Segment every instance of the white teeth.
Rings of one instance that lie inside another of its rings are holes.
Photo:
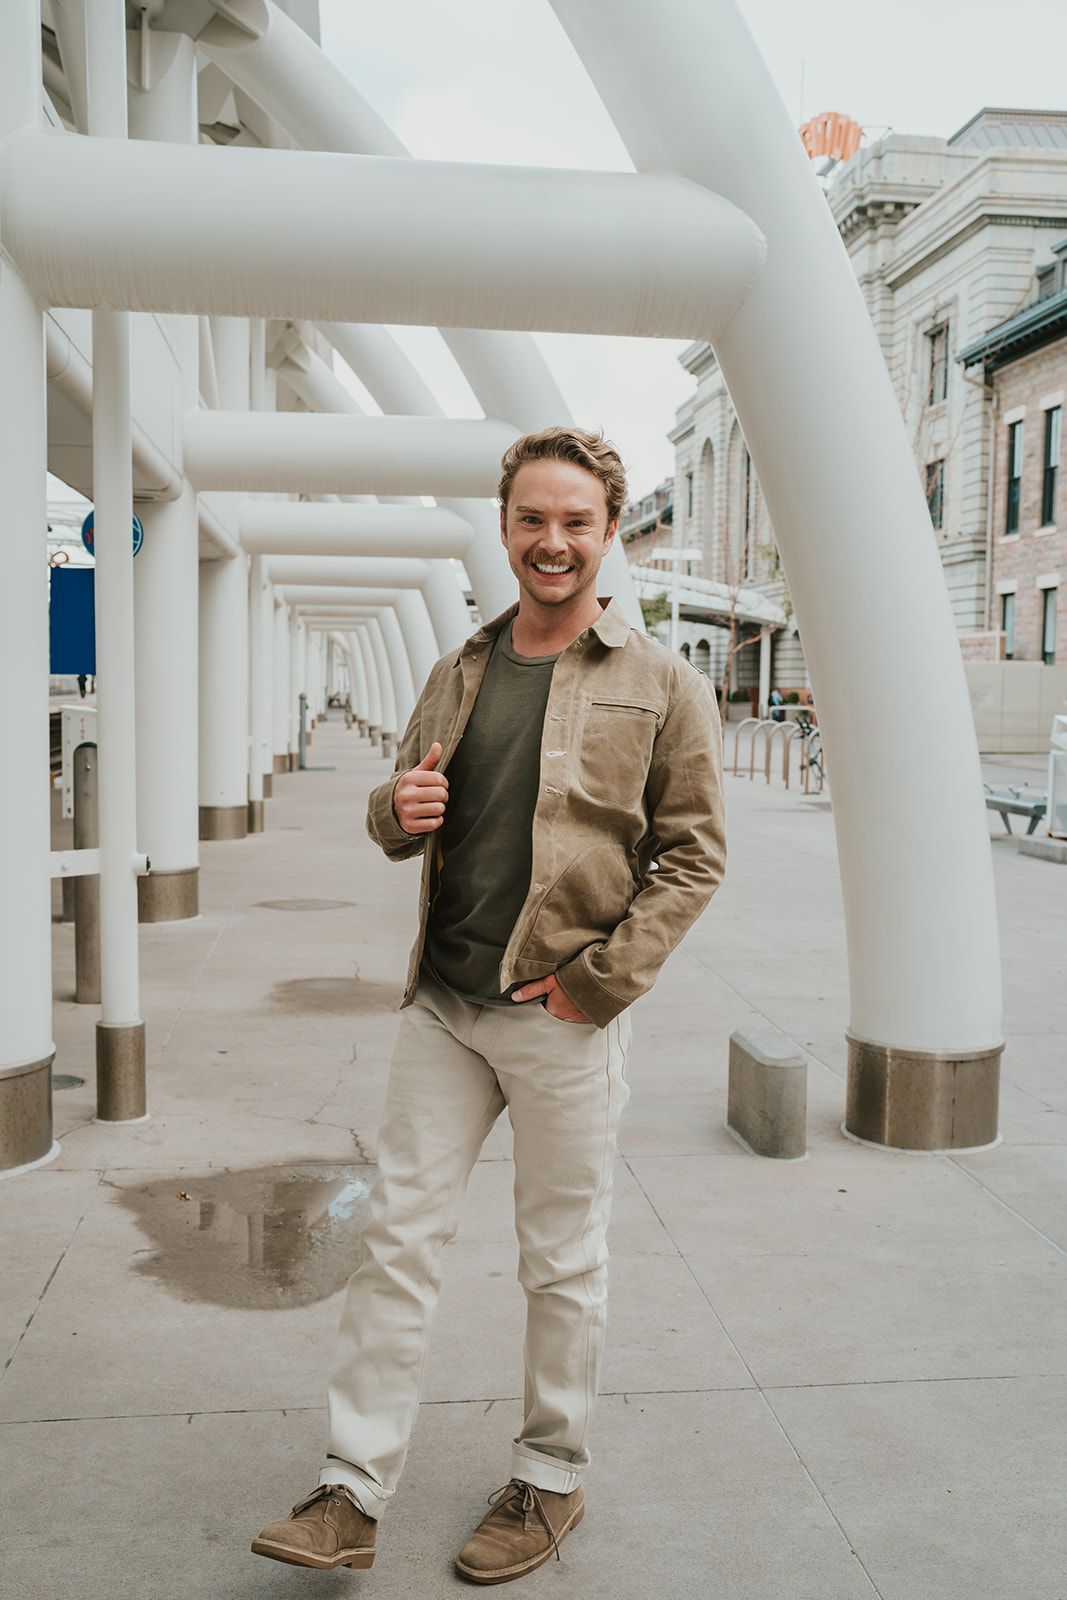
[[[574,569],[572,566],[551,566],[535,562],[533,564],[536,570],[543,573],[552,574],[558,574],[568,572]]]

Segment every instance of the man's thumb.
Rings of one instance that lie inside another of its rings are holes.
[[[443,747],[439,742],[435,741],[426,755],[418,765],[416,770],[434,770],[443,752]]]

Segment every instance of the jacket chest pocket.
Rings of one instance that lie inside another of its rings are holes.
[[[597,699],[587,704],[583,726],[580,759],[580,779],[582,787],[591,798],[629,810],[639,805],[645,786],[659,720],[657,708],[639,701]]]

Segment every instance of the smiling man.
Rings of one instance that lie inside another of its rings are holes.
[[[433,668],[402,741],[394,776],[369,797],[368,831],[391,860],[423,855],[420,914],[391,1070],[360,1267],[348,1285],[329,1392],[329,1449],[317,1488],[252,1543],[256,1553],[316,1568],[371,1566],[377,1522],[396,1489],[414,1423],[443,1246],[456,1232],[463,1193],[484,1140],[505,1106],[513,1128],[519,1275],[527,1299],[522,1426],[511,1445],[510,1478],[454,1561],[460,1576],[485,1585],[520,1577],[549,1559],[585,1512],[583,1480],[605,1331],[608,1223],[617,1128],[628,1094],[629,1010],[713,895],[725,867],[719,719],[710,683],[684,660],[632,628],[618,605],[597,598],[597,572],[614,539],[627,488],[621,459],[600,434],[560,426],[516,440],[504,457],[499,491],[502,541],[520,588],[519,601]]]

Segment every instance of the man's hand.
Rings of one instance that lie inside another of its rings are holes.
[[[400,826],[407,834],[416,835],[427,833],[440,827],[443,821],[448,799],[448,779],[435,770],[443,752],[441,744],[435,741],[424,758],[416,767],[401,775],[395,787],[393,797],[393,811]]]
[[[550,1014],[559,1020],[572,1023],[590,1024],[590,1019],[575,1006],[559,983],[554,973],[543,978],[527,983],[512,993],[511,997],[513,1001],[520,1002],[533,999],[542,995],[547,996],[545,1004]]]

